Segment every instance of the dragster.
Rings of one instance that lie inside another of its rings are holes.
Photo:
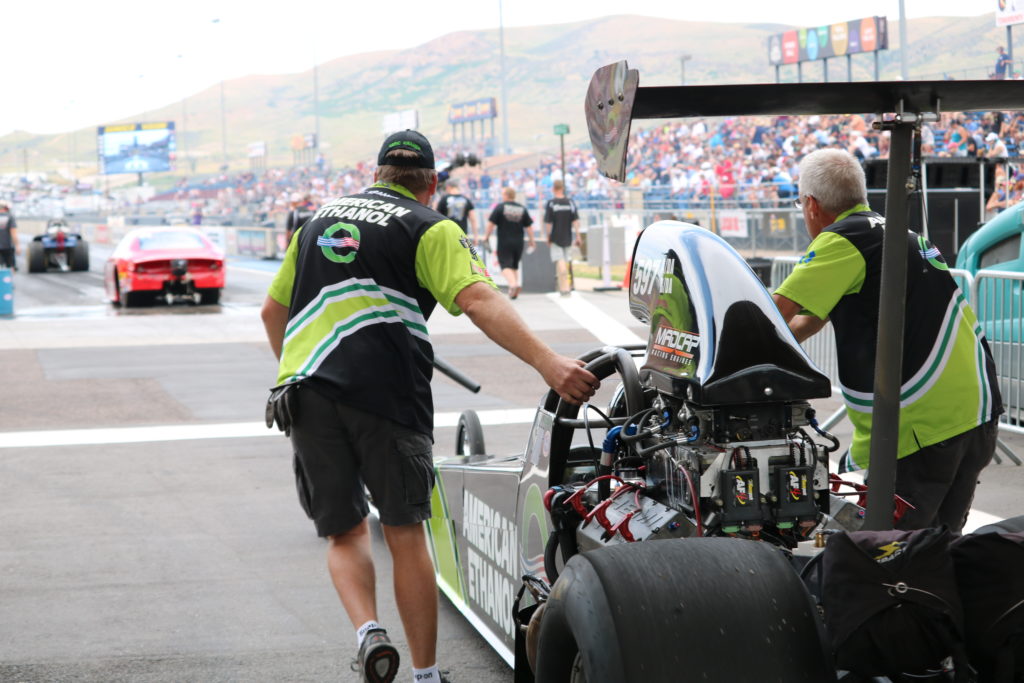
[[[580,357],[600,380],[616,377],[619,384],[609,405],[577,408],[549,391],[539,403],[523,454],[511,457],[487,456],[479,420],[468,410],[459,421],[457,456],[437,460],[429,534],[439,588],[514,670],[516,682],[727,681],[829,682],[837,676],[812,593],[801,575],[830,532],[893,526],[893,481],[902,337],[902,303],[907,197],[914,188],[912,142],[915,129],[942,109],[1024,109],[1023,84],[980,82],[845,83],[638,88],[639,74],[621,62],[598,69],[587,92],[586,107],[592,143],[603,174],[622,179],[632,119],[757,114],[828,114],[862,110],[890,113],[879,121],[892,134],[876,390],[875,432],[871,451],[872,486],[866,497],[850,500],[828,463],[839,442],[819,426],[809,401],[831,396],[831,385],[799,346],[762,284],[740,255],[714,233],[687,223],[660,221],[645,228],[634,247],[628,302],[631,314],[648,326],[647,344],[635,347],[602,347]]]

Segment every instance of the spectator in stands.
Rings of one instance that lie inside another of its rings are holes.
[[[985,157],[989,158],[1006,159],[1009,155],[1006,146],[998,134],[994,132],[989,132],[985,139],[986,143],[986,148]]]
[[[993,78],[999,80],[1013,78],[1012,67],[1012,63],[1003,46],[997,46],[997,59],[995,66]]]
[[[967,147],[969,135],[966,129],[963,125],[963,121],[960,116],[955,117],[946,134],[945,138],[946,148],[950,156],[959,157],[967,157]]]

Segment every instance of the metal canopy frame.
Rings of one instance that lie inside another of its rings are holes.
[[[639,88],[639,73],[624,60],[596,70],[586,94],[585,111],[593,149],[600,171],[610,179],[624,181],[631,121],[635,119],[753,115],[793,115],[871,113],[883,115],[875,125],[891,132],[883,245],[880,307],[874,383],[874,404],[869,466],[871,479],[864,529],[892,529],[899,420],[899,400],[905,316],[907,239],[909,195],[918,188],[913,166],[914,136],[923,120],[935,120],[940,110],[953,111],[1024,109],[1024,81],[919,81],[681,86]]]

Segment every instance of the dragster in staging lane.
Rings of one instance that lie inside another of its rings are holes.
[[[645,228],[635,245],[628,307],[650,329],[646,346],[597,348],[581,358],[600,380],[618,375],[619,384],[608,406],[576,408],[549,391],[538,408],[523,455],[501,458],[486,454],[480,423],[471,410],[459,420],[456,457],[438,460],[429,531],[439,587],[515,671],[515,681],[777,681],[818,683],[838,678],[808,578],[826,538],[837,531],[890,528],[900,511],[893,492],[895,454],[880,438],[896,424],[898,406],[880,400],[887,387],[899,386],[903,307],[882,308],[874,438],[884,445],[871,450],[872,487],[866,496],[851,500],[828,461],[840,443],[819,427],[808,401],[831,396],[830,381],[810,362],[756,275],[725,241],[698,226],[663,220]],[[638,88],[638,73],[621,61],[596,71],[585,100],[594,153],[605,176],[623,178],[631,119],[756,114],[841,114],[856,109],[890,114],[880,118],[892,136],[885,250],[891,252],[889,233],[904,235],[914,128],[939,110],[1024,109],[1024,84],[988,81],[794,84]],[[883,292],[894,292],[892,268],[907,261],[896,252],[884,265]]]

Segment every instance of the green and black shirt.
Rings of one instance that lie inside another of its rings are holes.
[[[993,361],[976,315],[949,272],[940,252],[919,234],[908,231],[908,259],[898,458],[967,431],[1003,413]],[[854,430],[851,454],[858,465],[867,466],[873,405],[874,373],[878,324],[884,218],[863,204],[843,213],[813,240],[804,256],[776,292],[800,305],[803,313],[832,321],[835,332],[841,389]]]
[[[282,266],[269,289],[269,296],[289,309],[277,384],[307,380],[320,392],[344,404],[388,418],[422,433],[433,433],[433,407],[430,385],[433,357],[426,322],[437,302],[454,316],[461,312],[453,300],[464,287],[479,281],[493,285],[479,256],[457,224],[418,202],[406,188],[392,184],[379,183],[359,194],[339,198],[321,207],[290,243]]]

